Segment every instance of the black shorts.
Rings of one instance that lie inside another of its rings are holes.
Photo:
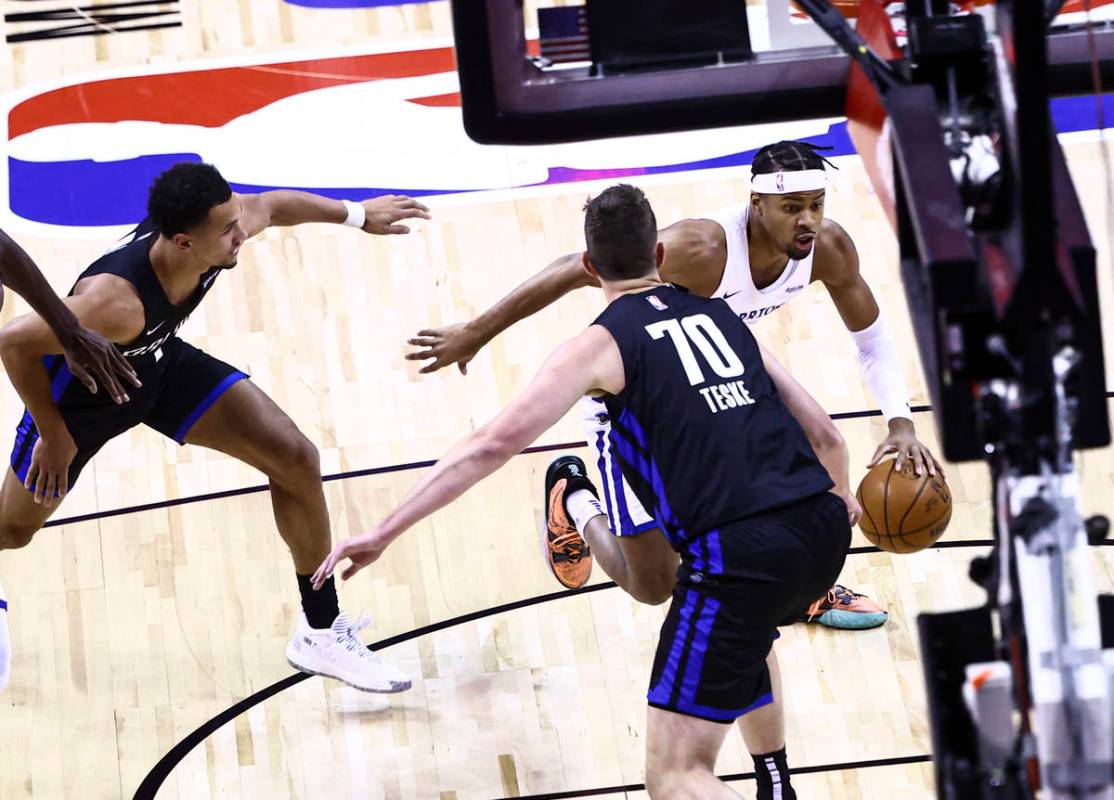
[[[43,360],[51,380],[52,394],[78,451],[68,471],[68,484],[71,489],[84,466],[109,440],[142,423],[182,444],[189,430],[205,411],[233,384],[249,376],[239,370],[209,355],[176,337],[172,337],[162,346],[160,358],[153,356],[132,362],[143,387],[123,383],[131,401],[117,405],[101,386],[94,395],[79,381],[74,379],[63,357],[59,355],[46,356]],[[10,464],[21,481],[25,481],[33,449],[40,433],[26,410],[18,426]]]
[[[683,558],[669,611],[661,631],[648,693],[648,705],[725,724],[772,701],[770,677],[765,661],[778,627],[796,609],[806,606],[830,588],[840,573],[850,544],[851,533],[845,503],[838,497],[826,491],[788,507],[755,515],[707,533],[701,539],[711,539],[711,546],[698,540]]]

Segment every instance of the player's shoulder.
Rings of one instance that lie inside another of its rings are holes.
[[[722,225],[714,219],[696,217],[682,219],[662,229],[659,233],[659,238],[669,247],[680,248],[690,254],[699,256],[724,246],[726,235]]]
[[[81,297],[86,302],[124,313],[137,309],[142,310],[143,304],[136,287],[129,281],[118,275],[110,273],[99,273],[79,279],[73,291],[74,296]]]
[[[718,285],[727,256],[727,245],[726,232],[716,220],[700,218],[686,218],[659,231],[659,241],[665,246],[665,260],[659,272],[665,280],[678,282],[702,293],[708,294]]]
[[[817,235],[817,242],[819,246],[823,246],[827,249],[842,250],[849,248],[853,250],[854,246],[852,239],[845,229],[835,220],[824,217]]]
[[[851,278],[858,273],[858,259],[854,242],[844,228],[833,219],[825,218],[822,222],[816,238],[813,271],[813,277],[829,283]]]

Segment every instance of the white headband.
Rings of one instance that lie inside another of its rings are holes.
[[[751,186],[752,191],[761,194],[788,194],[821,190],[826,187],[826,172],[822,169],[813,169],[752,175]]]

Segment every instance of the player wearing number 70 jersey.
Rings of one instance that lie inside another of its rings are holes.
[[[907,457],[919,472],[939,467],[917,438],[910,416],[901,362],[870,289],[861,276],[854,244],[840,226],[824,217],[825,161],[809,143],[784,141],[760,149],[753,159],[749,201],[694,219],[683,220],[657,232],[667,251],[660,271],[663,280],[684,286],[697,296],[723,298],[743,321],[752,324],[801,294],[814,281],[822,282],[857,344],[864,377],[881,405],[890,431],[874,453],[872,464],[888,452],[897,452],[899,468]],[[584,465],[571,457],[555,460],[546,481],[547,533],[546,554],[555,577],[570,589],[587,581],[594,560],[629,594],[644,602],[661,603],[670,596],[678,559],[658,532],[659,525],[620,478],[610,443],[610,418],[604,406],[587,398],[580,408],[591,459],[599,465],[606,516],[576,528],[573,517],[590,513],[584,504],[566,512],[565,480]],[[435,359],[421,370],[428,373],[452,363],[464,366],[494,335],[574,289],[595,282],[582,265],[582,253],[573,253],[558,259],[471,322],[422,332],[410,341],[421,348],[406,357],[415,360]],[[838,585],[792,616],[838,628],[867,628],[883,624],[887,614],[872,600]],[[642,570],[634,571],[624,562],[623,551],[635,545],[648,557]],[[708,400],[717,401],[710,389]]]
[[[779,622],[830,585],[842,567],[859,509],[849,488],[847,448],[827,414],[779,365],[763,353],[747,327],[722,299],[705,299],[661,281],[658,271],[664,252],[649,204],[637,188],[617,185],[590,202],[587,209],[588,269],[600,279],[609,306],[585,332],[558,348],[529,386],[503,413],[453,448],[375,531],[339,544],[313,577],[320,586],[345,558],[344,579],[377,559],[396,536],[456,498],[527,446],[587,395],[599,396],[611,417],[615,459],[639,501],[661,521],[663,538],[681,559],[672,605],[663,625],[648,692],[646,785],[652,797],[738,798],[714,776],[713,766],[729,724],[738,719],[755,764],[760,800],[794,800],[786,762],[780,686],[774,661],[767,661]]]

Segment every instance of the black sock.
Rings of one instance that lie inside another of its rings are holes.
[[[329,628],[339,613],[339,604],[333,577],[329,577],[324,583],[319,591],[314,591],[312,584],[312,575],[297,575],[299,590],[301,595],[302,607],[310,627],[317,629]]]
[[[786,750],[784,746],[778,751],[765,754],[751,754],[754,762],[758,792],[756,800],[796,800],[796,795],[790,783],[790,775],[786,759]]]

